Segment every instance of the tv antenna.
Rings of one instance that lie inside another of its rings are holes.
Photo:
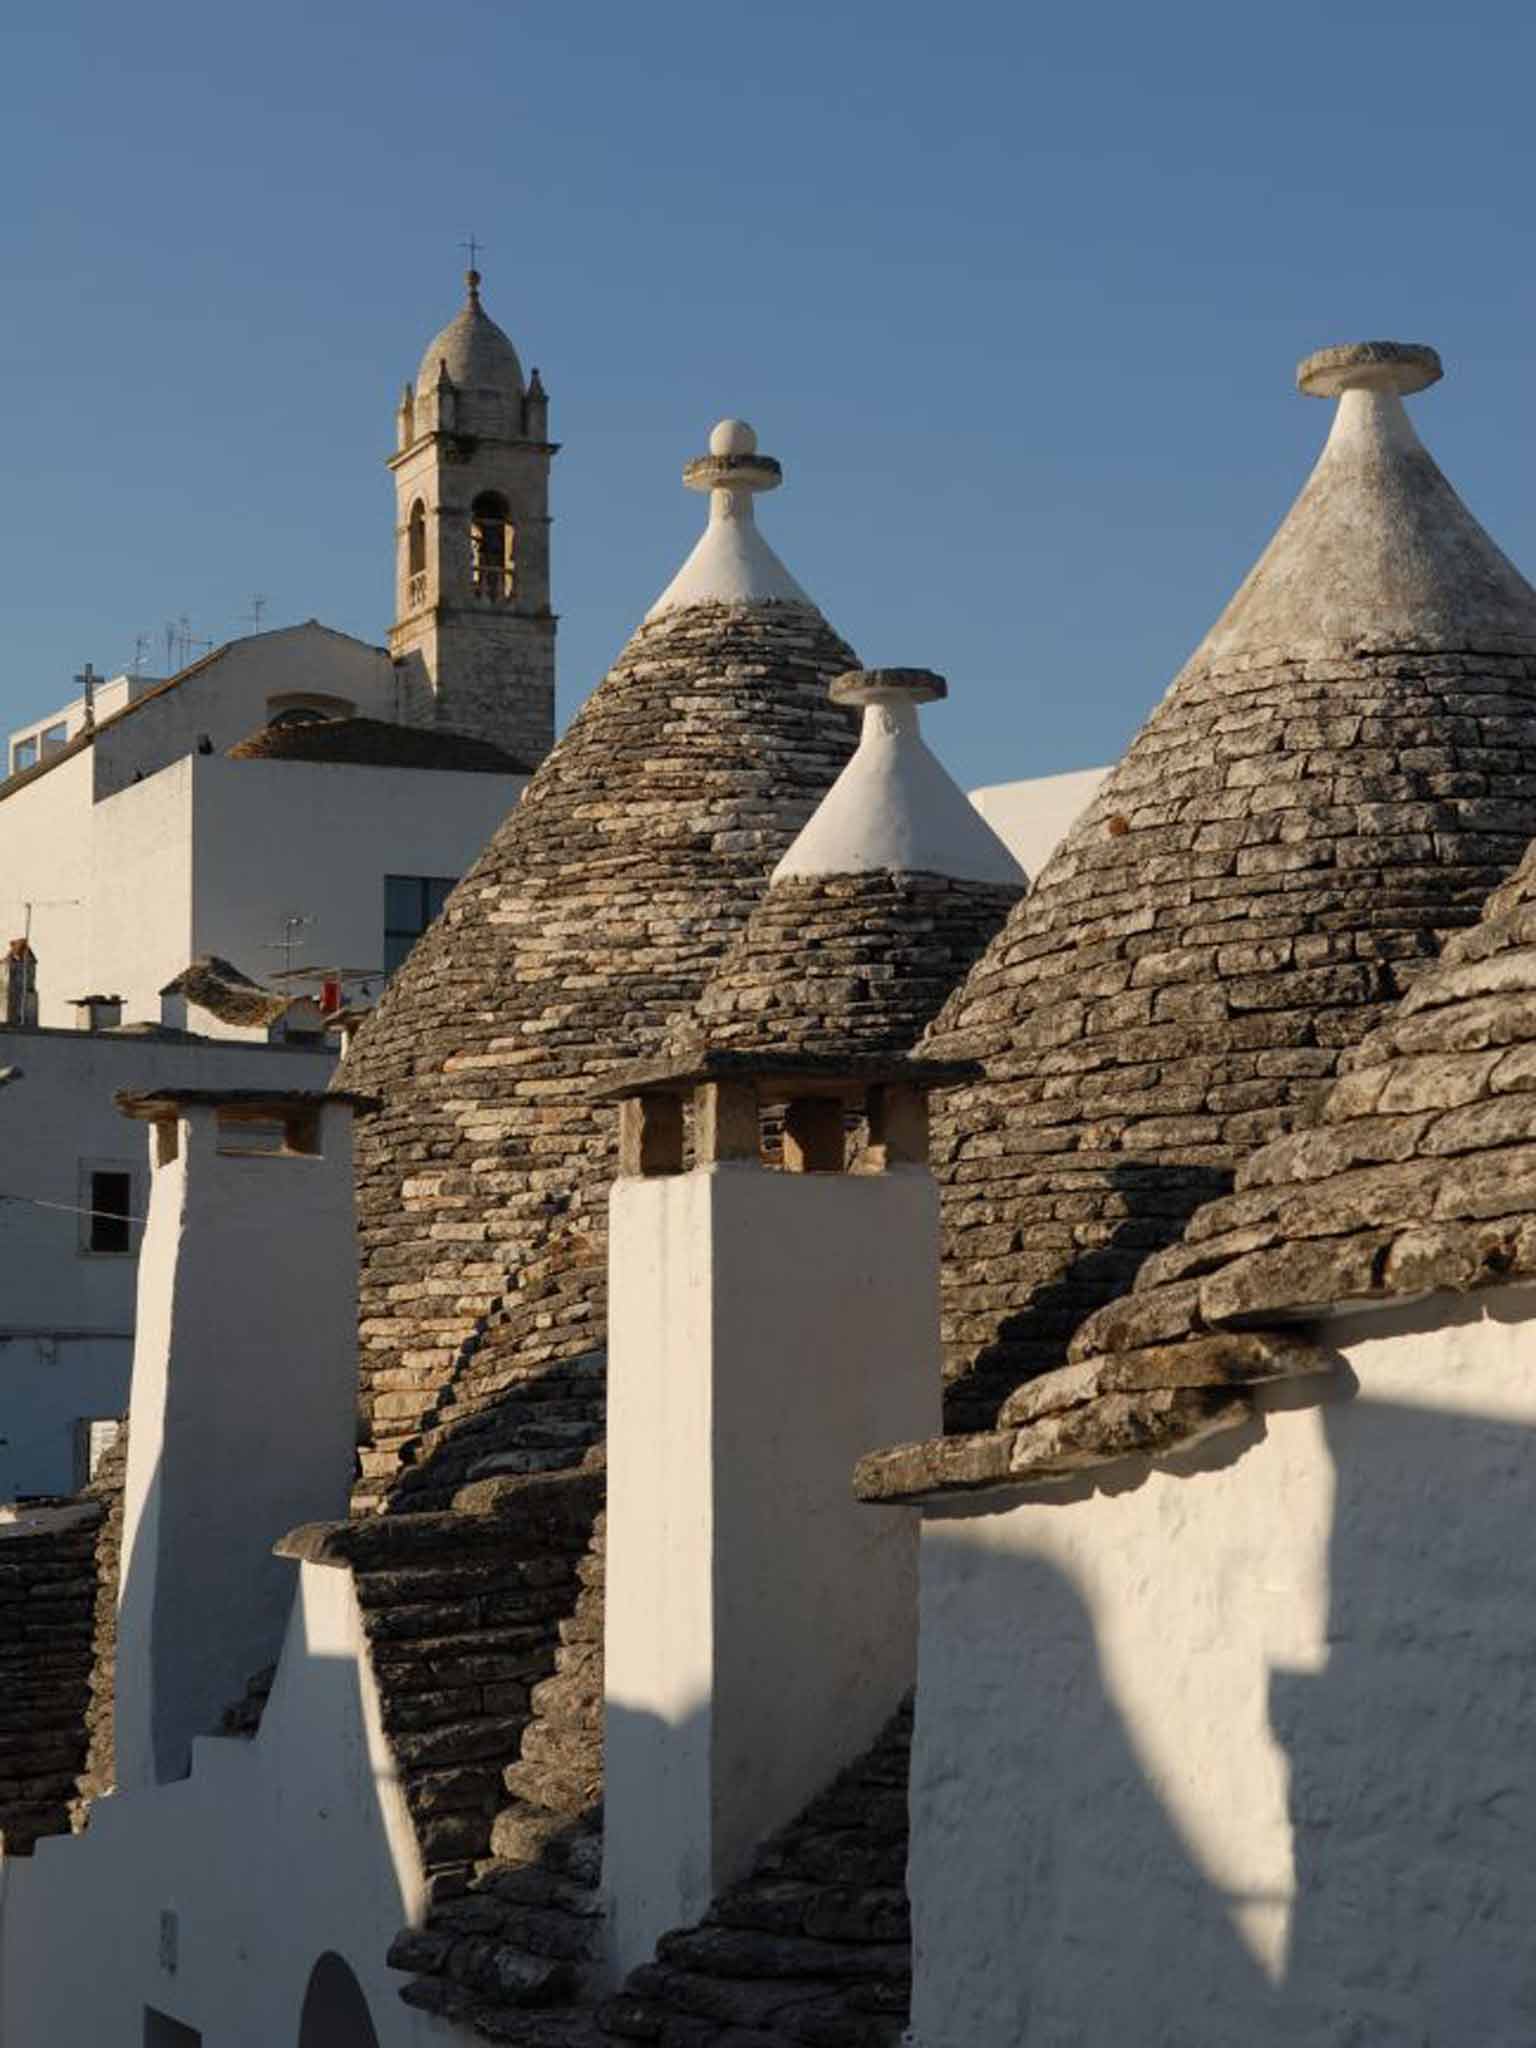
[[[268,595],[261,593],[253,593],[250,599],[250,610],[244,617],[251,625],[254,632],[260,632],[263,614],[269,603]]]
[[[290,977],[293,973],[293,951],[304,943],[300,935],[303,929],[315,922],[314,916],[305,914],[290,913],[283,920],[283,938],[265,943],[265,950],[281,950],[284,955],[283,975]]]

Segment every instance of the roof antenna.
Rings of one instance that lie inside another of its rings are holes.
[[[244,617],[252,626],[254,632],[260,632],[263,614],[269,602],[268,595],[254,592],[250,600],[250,610]]]

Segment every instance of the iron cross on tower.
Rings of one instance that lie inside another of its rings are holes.
[[[478,256],[482,246],[474,236],[472,234],[459,244],[468,254],[468,266],[471,271],[478,271]]]

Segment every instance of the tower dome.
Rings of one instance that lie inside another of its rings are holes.
[[[466,303],[456,316],[432,338],[422,356],[414,388],[417,405],[431,405],[444,379],[454,388],[453,418],[438,423],[464,432],[500,434],[510,438],[522,438],[525,381],[517,352],[503,329],[484,311],[480,296],[481,274],[473,268],[466,273]]]
[[[983,1060],[987,1080],[943,1099],[935,1156],[946,1208],[945,1327],[951,1428],[987,1428],[1015,1386],[1062,1363],[1074,1332],[1092,1311],[1125,1293],[1146,1256],[1176,1238],[1194,1207],[1229,1188],[1235,1164],[1261,1144],[1311,1121],[1340,1063],[1519,860],[1536,828],[1536,593],[1472,518],[1419,440],[1402,402],[1441,374],[1432,349],[1368,342],[1322,351],[1300,367],[1302,390],[1338,401],[1332,433],[1312,476],[1264,555],[925,1040],[924,1053]]]

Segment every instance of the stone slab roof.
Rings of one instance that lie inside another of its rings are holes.
[[[1234,1193],[1195,1212],[1179,1244],[1149,1260],[1130,1299],[1085,1324],[1079,1346],[1114,1353],[1155,1323],[1163,1340],[1301,1319],[1442,1291],[1459,1292],[1536,1276],[1536,850],[1534,846],[1511,879],[1491,894],[1480,924],[1450,939],[1440,960],[1351,1055],[1312,1128],[1262,1148],[1239,1169]]]
[[[491,742],[453,733],[410,727],[364,717],[270,724],[228,749],[229,758],[297,761],[331,764],[512,775],[529,773],[528,765]]]
[[[923,1050],[981,1058],[988,1079],[937,1104],[935,1157],[944,1192],[947,1420],[955,1432],[987,1430],[1020,1383],[1061,1365],[1083,1319],[1129,1290],[1145,1258],[1175,1241],[1200,1204],[1224,1192],[1247,1153],[1314,1120],[1344,1053],[1384,1018],[1433,959],[1446,932],[1469,925],[1536,832],[1536,595],[1475,524],[1414,434],[1397,391],[1366,382],[1347,388],[1319,466],[1264,557],[1153,713],[1072,833],[930,1030]],[[1381,365],[1368,347],[1357,368],[1369,379]]]
[[[659,1052],[670,1020],[694,1001],[766,886],[767,874],[853,750],[851,721],[827,699],[827,684],[853,657],[818,614],[798,606],[696,604],[642,626],[361,1029],[339,1078],[383,1101],[358,1134],[364,1441],[353,1528],[420,1558],[420,1582],[352,1563],[376,1639],[452,1643],[439,1654],[440,1693],[416,1807],[434,1898],[427,1926],[403,1936],[396,1965],[420,1972],[407,1996],[433,2010],[474,2010],[498,2027],[533,2000],[552,2018],[588,2002],[601,1769],[601,1491],[607,1190],[614,1170],[618,1112],[594,1091],[634,1060]],[[410,1696],[432,1690],[432,1658],[378,1657],[385,1712],[403,1732],[419,1711]],[[486,1596],[471,1567],[483,1518],[495,1551],[521,1560],[529,1585]],[[518,1608],[516,1648],[473,1639],[500,1629],[502,1592],[542,1603]],[[544,1521],[551,1487],[577,1504],[557,1544]],[[528,1666],[494,1676],[503,1653]]]
[[[196,960],[159,991],[162,996],[179,995],[227,1023],[250,1026],[269,1025],[284,1016],[296,1000],[263,987],[222,956],[206,955]]]

